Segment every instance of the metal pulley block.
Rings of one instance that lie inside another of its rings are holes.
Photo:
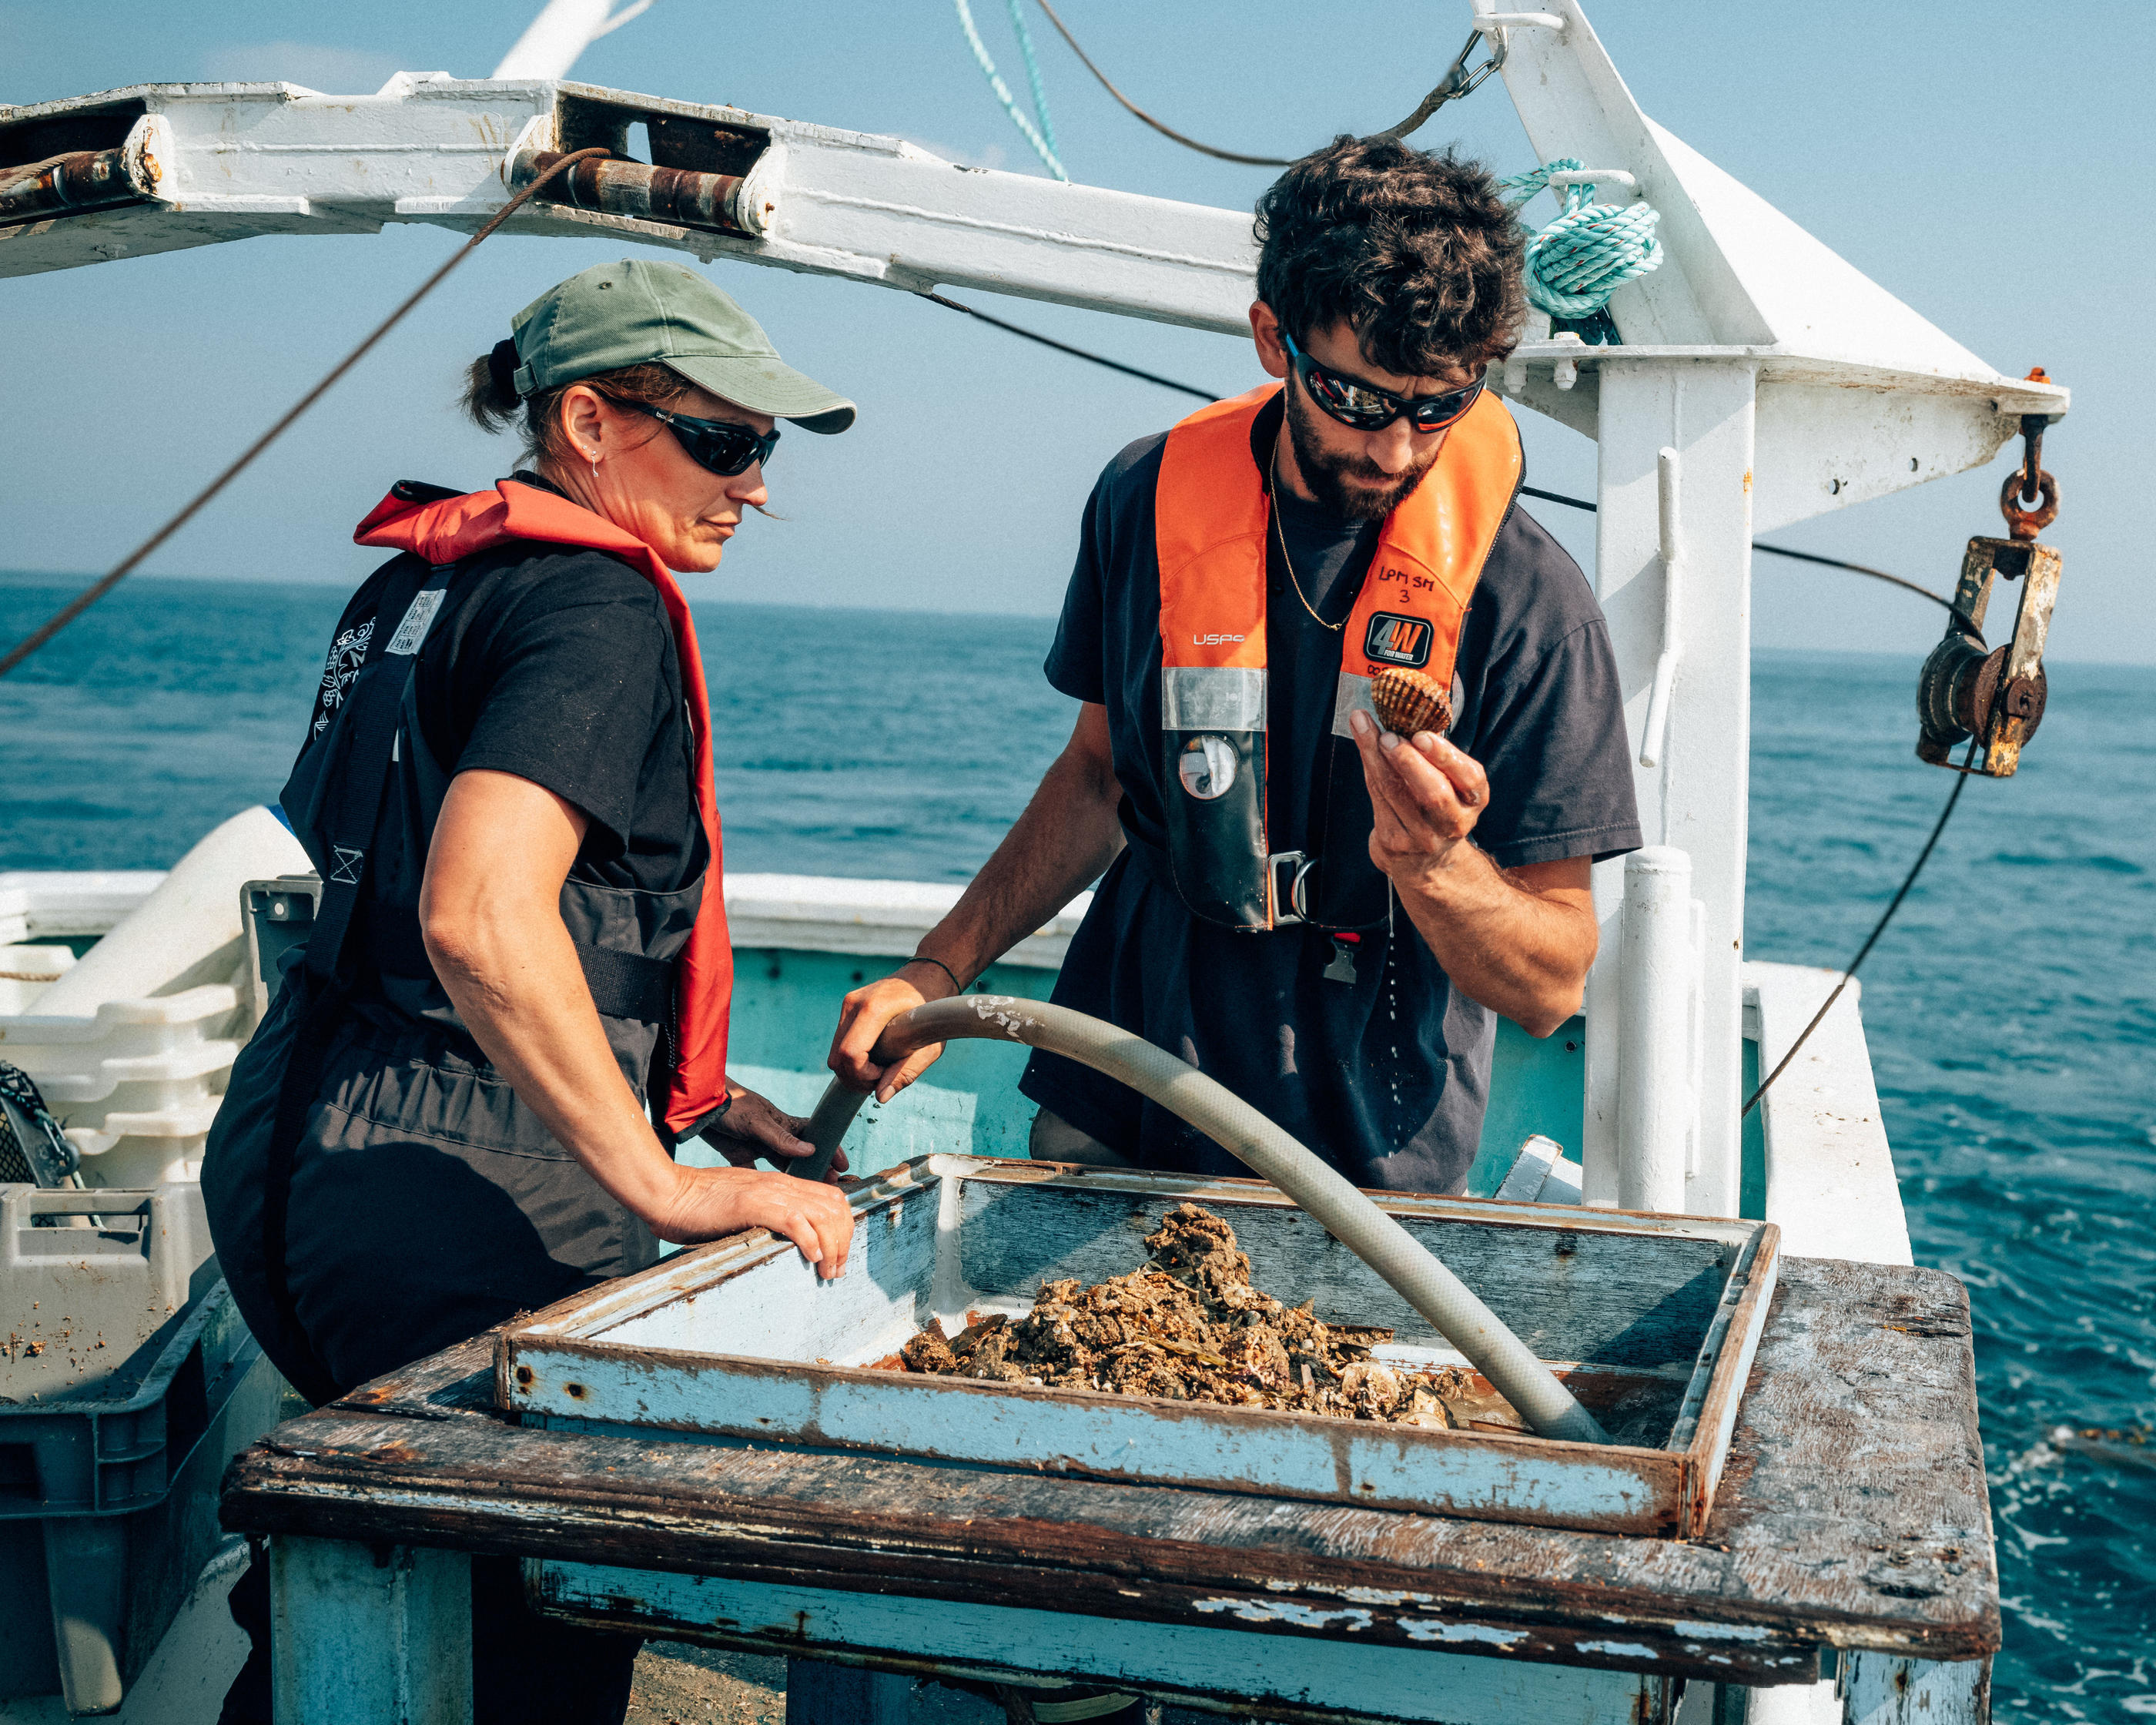
[[[2022,749],[2038,728],[2046,704],[2046,682],[2041,659],[2063,565],[2059,550],[2038,542],[2035,535],[2057,515],[2057,483],[2038,466],[2041,420],[2033,429],[2024,421],[2029,457],[2005,481],[2000,504],[2010,528],[2010,538],[1974,537],[1969,542],[1946,634],[1921,668],[1917,696],[1921,733],[1916,752],[1924,762],[1950,767],[1953,747],[1974,736],[1980,746],[1963,770],[1998,778],[2014,775]],[[1995,578],[2022,583],[2011,639],[1996,649],[1988,649],[1982,630]],[[2018,506],[2023,497],[2040,500],[2035,511]]]
[[[0,1060],[0,1183],[27,1182],[45,1189],[73,1185],[80,1159],[77,1147],[64,1136],[59,1122],[50,1112],[33,1081],[20,1068]]]

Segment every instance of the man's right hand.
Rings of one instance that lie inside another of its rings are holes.
[[[974,978],[1027,936],[1045,927],[1087,882],[1098,879],[1123,846],[1118,810],[1122,796],[1113,772],[1111,741],[1104,705],[1084,703],[1070,742],[1051,767],[1019,819],[952,908],[923,939],[921,950],[935,952],[937,960],[910,959],[891,976],[846,994],[827,1064],[841,1084],[887,1101],[925,1071],[941,1053],[941,1045],[925,1047],[886,1066],[873,1058],[876,1043],[892,1019],[916,1006],[959,993],[958,976]]]
[[[875,1045],[891,1020],[926,1002],[952,997],[958,989],[940,965],[912,959],[890,976],[853,991],[843,999],[840,1018],[826,1064],[841,1084],[857,1091],[874,1091],[878,1102],[886,1102],[917,1078],[941,1055],[942,1044],[930,1045],[886,1067],[873,1060]]]

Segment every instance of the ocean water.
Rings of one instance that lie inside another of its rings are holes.
[[[1863,1011],[1918,1260],[1953,1270],[1969,1284],[2006,1620],[1994,1703],[2005,1717],[2073,1720],[2156,1716],[2156,734],[2143,670],[2056,665],[2046,722],[2016,779],[1973,782],[1922,881],[1866,968]],[[978,868],[1063,742],[1075,711],[1039,676],[1052,624],[1044,619],[833,613],[726,606],[699,610],[711,681],[729,864],[737,870],[960,880]],[[234,809],[273,798],[288,767],[341,595],[325,588],[141,579],[121,589],[0,687],[0,868],[162,867]],[[1748,948],[1758,957],[1830,965],[1845,962],[1898,882],[1952,784],[1912,757],[1913,663],[1881,656],[1760,655],[1756,660]],[[50,578],[0,577],[0,644],[16,640],[75,588]]]

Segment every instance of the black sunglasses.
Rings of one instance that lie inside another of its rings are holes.
[[[738,476],[756,464],[768,461],[781,436],[778,429],[762,435],[738,423],[691,418],[638,403],[623,403],[662,423],[673,431],[682,449],[699,465],[718,476]]]
[[[1404,415],[1414,433],[1433,433],[1452,425],[1466,415],[1485,388],[1486,377],[1458,390],[1435,395],[1407,398],[1332,371],[1312,360],[1283,328],[1281,334],[1294,369],[1307,393],[1328,416],[1350,428],[1366,432],[1381,431]]]

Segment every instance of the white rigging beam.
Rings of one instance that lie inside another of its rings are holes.
[[[139,201],[0,227],[0,275],[26,274],[267,234],[372,232],[394,221],[475,230],[506,200],[511,160],[523,152],[625,144],[636,122],[685,151],[722,136],[748,172],[742,213],[757,233],[739,236],[537,203],[525,207],[504,231],[585,238],[612,233],[629,241],[912,289],[945,285],[1018,295],[1229,332],[1245,331],[1256,254],[1250,214],[952,164],[898,139],[552,80],[465,80],[400,74],[372,97],[326,96],[287,85],[145,85],[75,100],[0,110],[0,183],[40,138],[69,133],[104,148],[147,143],[154,170]]]

